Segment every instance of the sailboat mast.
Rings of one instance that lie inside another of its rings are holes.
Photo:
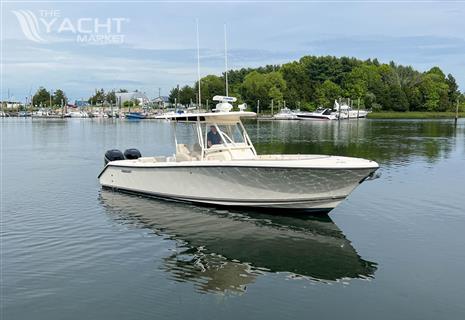
[[[227,41],[226,28],[226,24],[224,24],[224,39],[225,57],[225,82],[226,96],[229,96],[228,89],[228,73],[227,56]]]
[[[199,39],[199,26],[198,19],[196,19],[196,29],[197,47],[197,65],[198,83],[198,107],[200,111],[201,105],[201,87],[200,68],[200,58]]]

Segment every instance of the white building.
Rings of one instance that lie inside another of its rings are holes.
[[[22,106],[21,102],[11,101],[2,101],[1,104],[2,108],[11,109],[17,109],[21,107]]]
[[[123,92],[121,93],[115,93],[117,101],[117,105],[119,106],[119,105],[123,106],[123,104],[127,101],[138,101],[138,105],[141,106],[147,105],[150,101],[149,99],[144,93],[140,92]]]

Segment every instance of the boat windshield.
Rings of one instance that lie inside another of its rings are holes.
[[[204,121],[181,122],[177,122],[175,128],[176,161],[213,160],[250,159],[256,157],[256,152],[243,126],[240,121],[227,121],[216,119],[207,120],[201,119]]]
[[[199,140],[199,136],[197,128],[196,123],[181,122],[176,124],[176,135],[175,133],[176,141],[176,154],[179,159],[189,158],[189,160],[200,159],[202,151],[201,145]]]
[[[205,135],[204,144],[205,142],[205,148],[209,148],[213,145],[220,144],[231,144],[233,145],[246,143],[243,129],[237,123],[225,124],[220,124],[211,122],[213,123],[205,123],[204,129]]]

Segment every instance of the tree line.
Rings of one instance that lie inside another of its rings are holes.
[[[36,92],[32,98],[32,102],[33,106],[38,107],[59,107],[68,103],[68,99],[64,91],[60,89],[53,91],[49,91],[43,87],[40,87]],[[94,93],[87,99],[87,102],[92,105],[102,105],[105,103],[112,104],[116,104],[117,100],[116,93],[128,92],[128,89],[111,90],[107,92],[103,89],[96,89]]]
[[[66,95],[62,89],[58,89],[53,92],[47,90],[43,87],[40,87],[37,91],[32,98],[32,105],[39,107],[60,107],[68,103],[68,99]]]
[[[439,67],[434,67],[425,72],[418,71],[409,66],[398,65],[393,62],[381,63],[376,59],[360,60],[355,58],[326,56],[304,56],[300,60],[280,65],[269,65],[262,67],[228,71],[229,89],[230,95],[237,97],[240,103],[246,102],[255,111],[259,100],[261,110],[270,109],[272,104],[276,107],[283,106],[285,101],[288,107],[306,110],[313,110],[318,107],[332,107],[335,100],[342,98],[350,98],[362,107],[378,111],[454,111],[457,100],[464,101],[464,94],[460,92],[455,79],[451,74],[446,75]],[[224,73],[222,76],[210,75],[201,78],[201,105],[212,102],[213,95],[225,95]],[[198,81],[192,86],[174,87],[169,96],[171,104],[175,102],[185,105],[197,102]]]

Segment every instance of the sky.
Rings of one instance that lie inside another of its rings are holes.
[[[123,88],[145,92],[150,98],[169,94],[170,89],[178,85],[192,85],[197,79],[197,59],[196,20],[199,27],[200,75],[221,74],[224,70],[224,27],[226,23],[228,50],[228,68],[234,69],[284,63],[296,60],[305,55],[327,55],[355,57],[361,59],[376,58],[381,62],[394,61],[399,64],[410,65],[423,72],[437,65],[446,73],[452,73],[457,80],[461,90],[465,92],[465,1],[291,1],[222,1],[145,1],[7,1],[2,3],[1,18],[1,100],[23,101],[39,87],[64,90],[71,101],[82,98],[87,99],[98,87],[107,90]]]

